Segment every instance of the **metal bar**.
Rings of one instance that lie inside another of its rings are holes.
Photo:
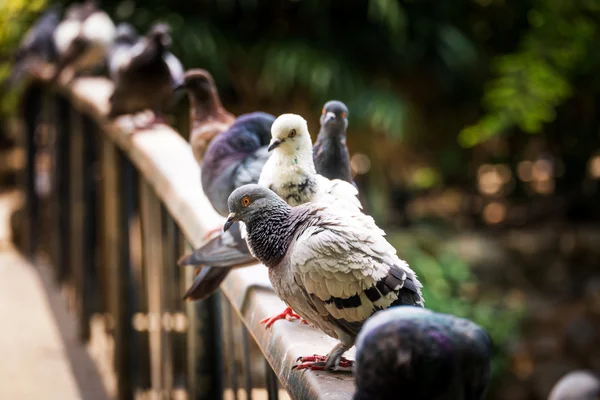
[[[164,383],[163,388],[166,393],[172,393],[173,387],[173,350],[172,348],[174,332],[174,319],[176,303],[173,300],[173,295],[176,289],[173,273],[172,271],[177,269],[174,265],[173,257],[175,250],[175,243],[176,230],[174,222],[163,205],[160,205],[160,212],[162,232],[161,232],[163,247],[163,257],[162,264],[160,269],[163,293],[162,300],[162,311],[161,320],[163,324],[164,338],[162,349],[163,360],[162,365],[163,381]]]
[[[150,346],[150,366],[152,391],[156,394],[162,393],[165,384],[162,371],[164,356],[164,350],[165,336],[162,327],[163,303],[162,266],[163,259],[161,217],[160,219],[161,205],[152,188],[146,182],[140,181],[141,216],[145,278],[148,290],[148,323]]]
[[[223,303],[224,309],[225,329],[226,343],[225,347],[227,351],[228,366],[227,370],[228,372],[230,388],[233,392],[233,399],[238,400],[238,380],[237,382],[238,374],[235,353],[236,346],[234,334],[234,328],[233,311],[229,302],[224,299]]]
[[[68,206],[69,202],[69,170],[70,126],[71,110],[70,105],[66,99],[62,96],[55,96],[55,148],[54,152],[55,168],[55,177],[53,197],[54,201],[53,215],[55,219],[54,249],[54,267],[56,280],[60,283],[64,283],[68,276],[69,256],[70,247],[69,246],[70,214]]]
[[[26,252],[30,258],[33,258],[37,248],[39,236],[39,199],[36,192],[36,162],[37,149],[35,141],[36,130],[41,113],[42,101],[42,88],[37,85],[32,85],[26,91],[23,96],[22,109],[22,114],[25,125],[25,145],[27,157],[24,184],[26,193],[27,207],[27,243]]]
[[[173,305],[173,309],[176,314],[174,322],[175,331],[172,340],[174,387],[178,389],[186,389],[189,395],[191,391],[187,380],[186,367],[188,359],[187,338],[187,332],[189,328],[189,319],[186,314],[185,304],[182,300],[182,294],[185,287],[184,270],[177,266],[176,262],[184,250],[183,247],[185,243],[181,232],[173,219],[169,216],[169,231],[173,236],[173,252],[171,255],[171,263],[165,265],[167,271],[171,271],[173,283],[173,290],[171,294],[171,300]]]
[[[241,326],[242,332],[241,334],[242,338],[242,346],[244,369],[244,383],[246,394],[246,400],[252,400],[252,388],[253,388],[251,367],[250,352],[249,333],[246,327],[243,325]]]
[[[278,379],[272,368],[267,360],[265,359],[266,384],[268,396],[268,400],[278,400],[278,383],[279,385]]]

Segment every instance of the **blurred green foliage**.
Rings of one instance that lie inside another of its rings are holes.
[[[506,355],[502,349],[510,339],[514,338],[518,331],[520,321],[524,315],[524,305],[517,302],[507,302],[503,299],[494,299],[488,298],[483,294],[484,290],[479,284],[470,267],[453,251],[444,245],[444,240],[438,234],[423,229],[413,230],[409,233],[395,232],[387,236],[389,241],[398,249],[399,255],[407,261],[417,274],[420,280],[424,282],[423,295],[426,301],[426,307],[436,311],[447,313],[470,319],[484,327],[493,339],[495,351],[493,363],[495,376],[501,375],[506,365],[507,360]]]

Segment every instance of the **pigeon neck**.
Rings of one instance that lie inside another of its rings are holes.
[[[270,268],[277,266],[282,261],[286,254],[297,227],[298,220],[290,218],[291,214],[292,208],[284,204],[279,204],[267,210],[255,213],[246,224],[247,240],[252,250],[252,253],[266,266]]]
[[[315,175],[316,172],[313,160],[312,145],[308,136],[305,138],[298,138],[296,142],[285,143],[274,151],[272,156],[275,167],[282,171],[294,171],[300,175]]]
[[[212,91],[208,93],[205,91],[200,91],[192,89],[190,99],[190,116],[194,126],[203,123],[212,117],[214,118],[223,113],[223,107],[217,95]]]
[[[346,131],[344,127],[342,126],[331,125],[327,126],[321,125],[321,127],[318,136],[318,140],[321,140],[329,138],[345,137],[346,135]]]

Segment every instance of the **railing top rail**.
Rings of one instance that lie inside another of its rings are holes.
[[[105,116],[108,111],[108,100],[112,90],[112,84],[107,78],[80,78],[67,85],[57,84],[53,89],[66,96],[75,108],[93,119],[104,134],[126,153],[143,177],[152,187],[190,243],[196,248],[202,244],[204,234],[210,229],[223,223],[224,219],[215,212],[202,190],[200,183],[200,170],[194,158],[189,144],[172,128],[165,126],[158,126],[131,134],[125,131],[117,124],[109,122]],[[317,353],[324,354],[335,344],[332,339],[314,329],[299,323],[276,323],[269,330],[260,324],[261,320],[282,310],[285,305],[271,290],[266,268],[260,265],[236,270],[229,274],[222,286],[223,291],[241,317],[279,378],[294,399],[322,399],[335,400],[350,399],[354,391],[353,379],[350,374],[319,373],[311,371],[291,371],[292,367],[299,356]]]

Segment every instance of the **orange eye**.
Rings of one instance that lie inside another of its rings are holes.
[[[342,113],[341,117],[344,118],[346,118],[347,114],[345,111],[344,113]]]
[[[242,205],[245,207],[249,206],[251,202],[251,201],[248,197],[244,197],[241,201]]]
[[[326,111],[324,107],[322,110],[322,114],[325,114]]]

